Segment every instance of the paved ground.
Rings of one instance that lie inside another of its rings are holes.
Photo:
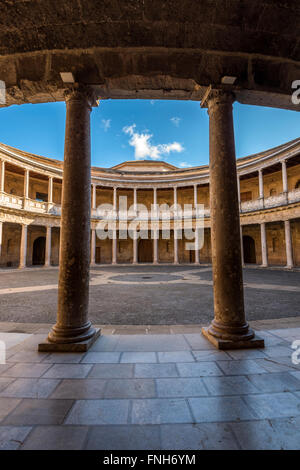
[[[90,351],[84,354],[50,354],[37,352],[37,343],[44,339],[44,335],[0,333],[0,341],[4,341],[8,349],[6,363],[0,365],[0,449],[150,449],[300,449],[299,431],[300,423],[300,365],[293,365],[291,343],[300,339],[300,328],[260,331],[266,342],[265,350],[217,352],[201,334],[145,335],[110,335],[99,338]]]
[[[210,266],[144,266],[110,266],[93,268],[91,274],[90,303],[90,317],[93,323],[115,325],[144,325],[207,324],[213,318],[212,275]],[[58,269],[33,268],[26,270],[2,270],[0,278],[0,321],[5,322],[54,323],[56,316],[57,288]],[[296,317],[300,312],[300,272],[290,272],[281,270],[244,269],[246,313],[249,320],[275,319],[285,317]]]

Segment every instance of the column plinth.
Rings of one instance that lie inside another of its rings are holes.
[[[91,195],[91,166],[90,143],[90,115],[91,107],[95,102],[93,91],[89,88],[76,84],[65,92],[66,107],[66,119],[64,165],[64,173],[62,197],[61,232],[57,322],[50,332],[46,342],[39,344],[39,351],[86,351],[99,335],[101,331],[93,328],[88,318],[89,290],[90,237]]]
[[[243,279],[242,272],[240,225],[237,177],[232,108],[234,96],[231,92],[223,89],[214,89],[210,88],[201,104],[202,108],[207,106],[210,120],[209,129],[210,151],[210,197],[211,233],[214,301],[214,319],[209,327],[202,329],[204,336],[219,349],[232,349],[264,347],[264,341],[256,337],[246,321],[244,309]]]

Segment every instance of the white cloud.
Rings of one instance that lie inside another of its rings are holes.
[[[169,120],[177,127],[179,127],[179,126],[181,119],[182,118],[177,117],[173,117]]]
[[[180,164],[179,162],[179,167],[184,168],[188,168],[193,166],[186,162],[181,162]]]
[[[123,128],[123,133],[130,135],[129,145],[135,148],[135,159],[146,159],[147,157],[153,160],[157,160],[161,159],[163,155],[168,155],[172,152],[176,152],[181,153],[184,149],[180,143],[176,142],[165,144],[152,145],[151,140],[153,135],[149,133],[140,133],[136,131],[136,124],[132,124],[131,126],[127,126]]]
[[[111,126],[111,119],[102,119],[101,124],[105,132],[107,132],[107,131]]]

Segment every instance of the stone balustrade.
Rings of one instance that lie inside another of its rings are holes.
[[[10,194],[4,192],[0,192],[0,206],[29,211],[32,212],[49,214],[57,216],[61,216],[61,206],[58,204],[39,201]],[[241,213],[246,213],[259,210],[272,208],[295,203],[300,201],[300,189],[296,189],[291,191],[266,198],[260,198],[242,202],[241,205]],[[145,220],[148,216],[148,212],[138,210],[136,211],[129,211],[129,220],[137,217]],[[92,209],[92,219],[102,219],[108,216],[108,210],[104,209],[100,211],[96,209]],[[204,211],[204,217],[210,217],[210,211],[207,207]],[[176,210],[171,210],[170,218],[172,219],[176,218]],[[191,217],[195,219],[196,213],[196,209],[191,210]]]

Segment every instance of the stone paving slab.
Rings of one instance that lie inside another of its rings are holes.
[[[31,335],[24,339],[12,340],[7,364],[0,364],[0,449],[165,449],[195,449],[300,448],[294,433],[299,431],[300,417],[300,365],[293,364],[291,358],[292,351],[290,339],[298,335],[298,330],[270,330],[262,330],[262,334],[268,341],[265,349],[245,351],[217,351],[199,333],[135,335],[128,334],[101,336],[88,353],[38,353],[36,349],[41,333]],[[14,336],[20,333],[6,333]]]

